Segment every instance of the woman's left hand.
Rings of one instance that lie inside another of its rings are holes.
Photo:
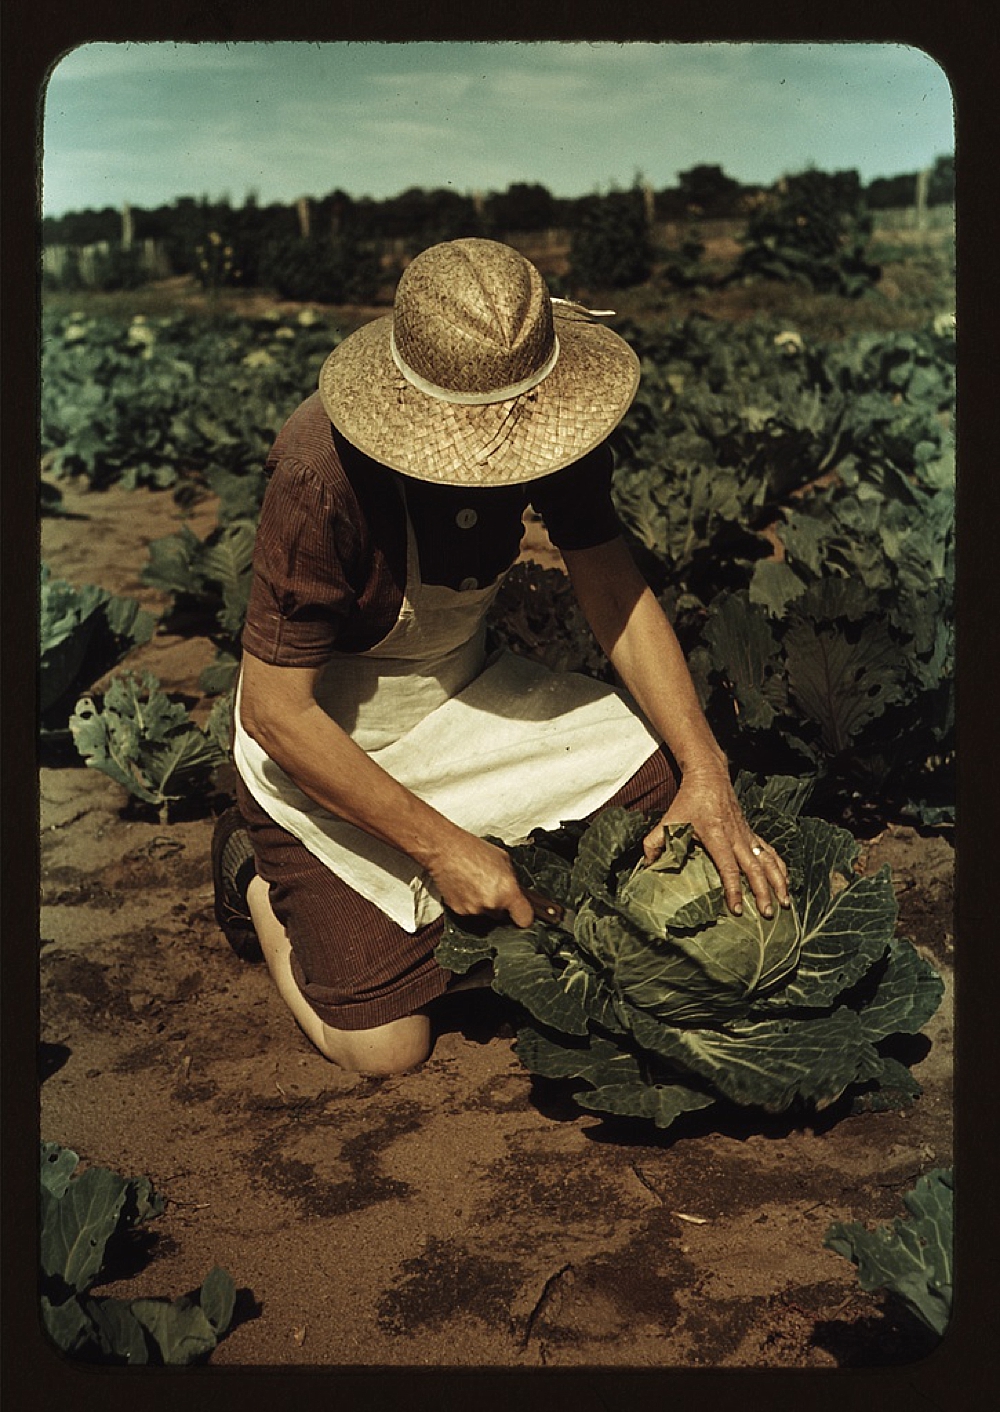
[[[728,770],[724,766],[699,768],[684,773],[678,793],[658,825],[646,835],[643,845],[646,862],[654,862],[665,848],[665,825],[691,823],[696,837],[709,854],[719,873],[730,910],[737,915],[742,914],[741,872],[750,885],[759,911],[766,916],[773,915],[772,894],[782,906],[790,906],[787,869],[779,854],[763,840],[758,838],[745,820],[729,779]]]

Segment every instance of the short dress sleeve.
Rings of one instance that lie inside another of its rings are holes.
[[[357,568],[361,548],[356,519],[345,513],[337,486],[315,469],[292,458],[280,460],[273,469],[262,504],[253,558],[253,573],[242,643],[244,650],[271,665],[322,666],[335,648],[357,599]]]
[[[542,519],[551,542],[560,550],[582,550],[609,542],[621,533],[621,525],[612,499],[613,455],[608,442],[604,442],[581,459],[538,481],[531,487],[531,503]]]

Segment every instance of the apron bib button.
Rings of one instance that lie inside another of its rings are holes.
[[[475,589],[478,587],[478,580],[473,577],[466,577],[459,583],[459,591],[467,591]]]
[[[477,512],[470,508],[466,508],[459,511],[456,516],[456,523],[459,528],[466,529],[472,528],[477,523],[478,517]]]

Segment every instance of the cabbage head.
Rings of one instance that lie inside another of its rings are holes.
[[[849,833],[817,818],[799,817],[803,791],[779,778],[762,788],[742,775],[736,788],[754,831],[778,848],[789,868],[792,905],[766,918],[746,888],[742,916],[729,913],[715,867],[686,824],[669,830],[664,855],[651,866],[642,861],[641,840],[658,816],[609,807],[590,824],[572,823],[509,849],[521,881],[574,912],[573,932],[538,922],[524,930],[507,923],[489,927],[449,913],[436,957],[445,968],[462,973],[485,958],[494,961],[494,989],[515,1001],[522,1014],[516,1049],[526,1068],[539,1075],[577,1081],[576,1101],[589,1111],[650,1119],[665,1128],[681,1113],[723,1100],[770,1112],[825,1107],[848,1092],[860,1102],[887,1104],[912,1100],[920,1088],[908,1070],[879,1047],[893,1034],[918,1032],[939,1006],[941,978],[906,939],[895,937],[897,908],[888,866],[870,878],[855,871],[858,847]]]

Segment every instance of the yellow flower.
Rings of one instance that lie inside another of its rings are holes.
[[[804,347],[801,335],[791,330],[786,330],[774,336],[774,344],[787,356],[794,356],[803,351]]]

